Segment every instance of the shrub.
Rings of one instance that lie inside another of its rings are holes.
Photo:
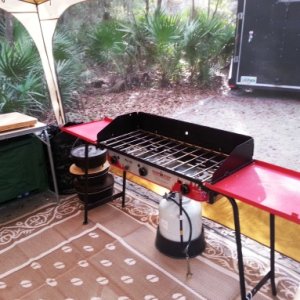
[[[14,41],[11,43],[2,38],[0,42],[0,83],[1,87],[0,98],[0,113],[15,111],[29,114],[38,117],[43,117],[50,107],[49,95],[39,54],[32,40],[22,25],[18,22],[14,20]],[[80,58],[80,48],[76,47],[74,42],[70,39],[66,33],[57,32],[54,37],[54,55],[56,62],[57,73],[60,85],[60,90],[64,104],[68,106],[72,105],[72,95],[74,90],[78,89],[78,85],[80,78],[81,69]]]
[[[220,67],[227,61],[231,54],[233,48],[234,38],[234,26],[223,17],[216,14],[211,18],[207,13],[201,12],[200,11],[195,19],[186,23],[184,33],[183,44],[184,56],[189,66],[192,80],[195,78],[205,84],[208,83],[213,73],[213,69]]]
[[[87,49],[87,53],[92,59],[98,63],[102,64],[115,63],[118,57],[122,56],[124,52],[125,48],[123,41],[124,37],[124,33],[120,30],[120,23],[116,20],[107,20],[98,24],[94,29],[92,27],[90,35],[89,33],[90,42]]]
[[[44,104],[46,99],[44,89],[44,85],[41,79],[42,75],[42,69],[39,63],[39,57],[36,49],[30,39],[24,37],[16,41],[11,45],[4,41],[0,43],[1,52],[0,57],[0,82],[1,86],[0,103],[0,112],[4,112],[17,111],[34,115],[41,115],[44,111]]]
[[[180,42],[182,38],[183,32],[183,27],[179,16],[170,16],[161,11],[156,11],[154,14],[149,16],[146,23],[147,38],[150,45],[152,45],[152,54],[155,62],[161,75],[161,86],[166,86],[169,82],[172,77],[177,75],[180,69],[179,66],[180,66],[181,50]]]

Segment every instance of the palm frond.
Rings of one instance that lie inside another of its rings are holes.
[[[67,32],[63,30],[64,28],[61,29],[55,33],[53,40],[54,41],[53,46],[53,54],[55,58],[56,61],[60,60],[61,61],[69,59],[75,56],[80,57],[83,52],[83,49],[79,46],[78,46],[76,42]]]
[[[149,34],[150,39],[155,43],[161,45],[169,44],[178,42],[182,36],[183,28],[181,24],[181,20],[179,16],[172,16],[168,15],[160,11],[156,11],[153,15],[148,17],[148,21],[146,25],[146,28]]]
[[[121,54],[125,47],[123,44],[123,40],[125,35],[120,29],[119,23],[115,20],[111,20],[99,24],[89,35],[90,39],[90,43],[87,50],[88,54],[97,61],[101,63],[105,62],[109,62],[111,59],[111,55],[116,55]]]

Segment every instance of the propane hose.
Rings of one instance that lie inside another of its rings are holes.
[[[191,243],[192,237],[192,225],[191,220],[188,214],[182,205],[182,203],[180,200],[180,205],[174,198],[173,200],[172,195],[175,193],[170,193],[168,198],[167,196],[167,200],[171,200],[174,203],[179,207],[180,211],[182,210],[186,217],[188,221],[189,227],[189,235],[188,242],[183,252],[186,255],[187,269],[186,277],[189,278],[193,275],[191,271],[190,265],[189,249]],[[181,234],[182,236],[182,228],[180,228]],[[181,197],[182,197],[181,193],[180,196]]]

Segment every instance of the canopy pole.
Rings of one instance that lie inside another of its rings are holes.
[[[57,78],[54,63],[52,51],[52,40],[57,21],[58,20],[50,20],[52,21],[48,26],[48,32],[44,36],[43,28],[37,14],[33,13],[27,13],[26,15],[21,13],[12,13],[24,26],[27,30],[30,35],[33,39],[36,45],[39,52],[44,71],[45,77],[47,84],[52,105],[56,120],[59,126],[62,126],[65,122],[64,110],[62,104],[60,93],[58,89]],[[51,41],[51,43],[45,42],[45,38]],[[49,30],[49,25],[51,26],[51,30]]]

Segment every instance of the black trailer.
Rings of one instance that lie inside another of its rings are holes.
[[[232,89],[237,87],[259,89],[257,88],[300,91],[300,0],[238,0],[236,36],[234,54],[231,65],[229,80],[229,85]]]

